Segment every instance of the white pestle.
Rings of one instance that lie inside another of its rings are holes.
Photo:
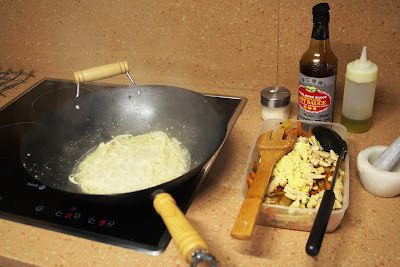
[[[398,137],[390,146],[386,148],[376,161],[373,164],[374,167],[381,170],[386,171],[391,171],[391,170],[396,164],[400,159],[400,137]]]

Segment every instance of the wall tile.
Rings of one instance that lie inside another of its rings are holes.
[[[10,67],[31,69],[49,74],[56,73],[71,74],[75,71],[126,59],[130,64],[132,74],[137,83],[150,83],[210,86],[254,90],[258,91],[267,86],[280,85],[288,87],[296,97],[298,82],[298,63],[302,54],[308,46],[312,27],[311,7],[319,1],[306,0],[282,1],[267,0],[197,1],[131,1],[125,0],[117,1],[20,1],[2,0],[0,4],[0,22],[2,26],[0,33],[0,66],[4,69]],[[400,103],[399,85],[400,47],[400,7],[396,1],[332,0],[330,29],[331,45],[339,60],[337,99],[341,100],[343,93],[345,65],[359,56],[363,45],[368,45],[368,57],[379,66],[379,74],[376,101],[388,103]]]
[[[184,83],[239,88],[258,88],[276,82],[277,12],[277,3],[273,1],[250,1],[245,3],[237,0],[226,2],[192,1],[133,1],[125,0],[110,6],[109,1],[43,1],[39,2],[29,1],[18,2],[6,1],[2,5],[7,6],[8,12],[1,11],[1,22],[6,25],[6,31],[1,33],[1,44],[4,49],[0,56],[7,59],[2,63],[28,65],[36,69],[44,69],[59,72],[69,72],[120,60],[128,60],[131,66],[133,75],[140,81],[157,81],[161,83]]]

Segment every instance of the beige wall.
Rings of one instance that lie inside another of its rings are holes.
[[[199,0],[195,1],[164,0],[76,1],[30,1],[0,0],[0,66],[3,70],[9,67],[48,73],[49,77],[60,73],[72,75],[73,71],[126,59],[130,64],[132,74],[137,83],[154,83],[187,86],[198,85],[254,90],[258,90],[271,85],[282,85],[288,87],[293,93],[297,92],[299,59],[308,46],[312,27],[311,7],[319,1],[307,0],[279,1],[269,0],[259,1],[255,0],[243,1],[236,0],[224,1]],[[398,1],[332,0],[330,29],[331,45],[339,60],[337,99],[342,99],[345,67],[347,63],[359,57],[363,45],[368,45],[368,57],[380,68],[376,96],[376,101],[400,105],[400,47],[400,6]]]

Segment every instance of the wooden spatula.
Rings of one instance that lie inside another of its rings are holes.
[[[289,129],[287,138],[283,140],[285,128],[279,128],[271,138],[272,131],[268,131],[260,136],[257,141],[257,146],[261,157],[261,161],[257,171],[253,182],[250,187],[240,210],[238,216],[231,232],[231,236],[237,239],[242,239],[246,240],[251,238],[254,230],[254,228],[260,207],[264,199],[267,186],[268,185],[272,169],[275,163],[292,149],[297,139],[297,129],[293,128]]]

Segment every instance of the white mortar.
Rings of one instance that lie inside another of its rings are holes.
[[[372,165],[379,157],[383,151],[388,147],[386,146],[374,146],[364,150],[360,152],[357,158],[357,168],[363,185],[366,190],[370,193],[377,196],[382,197],[394,197],[400,194],[400,162],[397,163],[391,171],[383,171],[376,168]]]

